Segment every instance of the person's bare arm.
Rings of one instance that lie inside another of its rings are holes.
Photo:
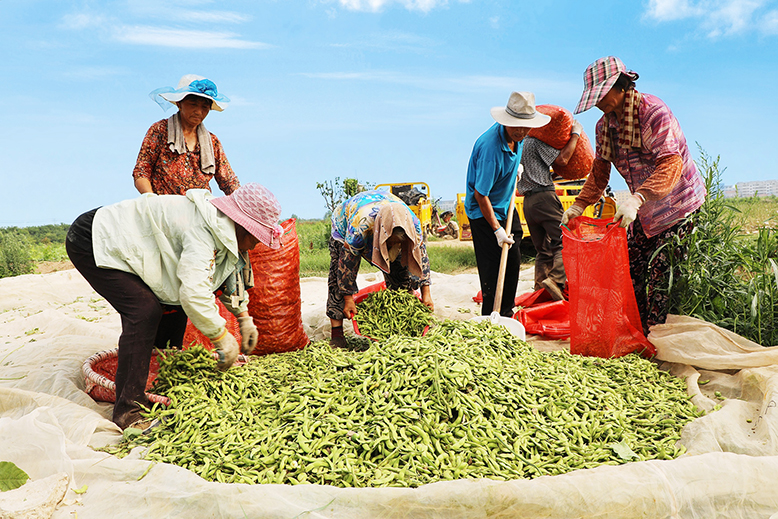
[[[142,177],[135,179],[134,185],[140,194],[149,193],[154,193],[149,179]]]
[[[562,149],[557,157],[553,163],[553,166],[563,167],[567,165],[569,161],[572,157],[575,150],[576,145],[579,139],[579,135],[575,133],[572,133],[566,145]]]
[[[481,194],[476,190],[474,190],[474,196],[483,215],[491,227],[493,231],[496,231],[500,226],[499,222],[496,217],[489,197]]]

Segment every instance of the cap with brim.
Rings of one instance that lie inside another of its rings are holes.
[[[601,58],[589,65],[584,73],[584,90],[580,100],[574,112],[576,114],[586,111],[597,104],[612,88],[622,73],[626,74],[635,81],[639,76],[634,71],[628,70],[620,59],[614,56],[609,56]]]
[[[211,203],[223,213],[250,233],[262,243],[273,249],[277,249],[281,247],[280,239],[283,233],[283,229],[278,223],[281,211],[281,207],[274,195],[265,187],[257,183],[247,183],[229,195],[210,199]]]
[[[512,127],[518,127],[537,128],[546,125],[551,119],[548,115],[542,114],[535,109],[535,98],[533,93],[529,92],[513,92],[510,97],[505,107],[495,107],[491,109],[491,114],[494,120],[503,126]]]
[[[165,110],[170,107],[170,103],[174,104],[182,100],[189,95],[193,95],[211,100],[211,110],[222,111],[226,107],[229,102],[229,98],[219,93],[215,83],[208,79],[194,74],[190,74],[182,77],[177,88],[167,87],[163,87],[153,91],[148,95]],[[169,102],[164,104],[163,100]]]

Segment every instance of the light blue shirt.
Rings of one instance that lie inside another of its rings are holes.
[[[518,143],[516,152],[512,151],[508,145],[504,127],[497,122],[480,136],[475,143],[468,166],[465,205],[465,210],[469,220],[484,217],[474,195],[475,191],[489,198],[497,220],[506,220],[511,198],[515,191],[517,171],[521,158],[523,146],[523,141]]]

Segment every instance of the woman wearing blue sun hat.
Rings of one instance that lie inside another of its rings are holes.
[[[219,92],[214,82],[202,76],[189,74],[182,77],[176,88],[168,87],[159,88],[150,93],[150,97],[165,110],[173,105],[178,106],[178,112],[168,118],[154,123],[147,132],[142,144],[133,173],[135,186],[140,193],[173,194],[184,195],[188,189],[210,189],[210,179],[215,179],[220,189],[228,195],[235,191],[240,184],[227,159],[219,139],[205,128],[203,121],[211,110],[222,112],[230,100]]]

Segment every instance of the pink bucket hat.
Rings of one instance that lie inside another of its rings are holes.
[[[210,199],[211,203],[232,220],[243,227],[250,233],[264,244],[273,249],[280,249],[280,239],[283,233],[283,229],[278,223],[281,211],[281,207],[275,196],[265,187],[258,183],[247,183],[229,195]]]
[[[601,58],[589,65],[584,73],[584,91],[580,100],[574,112],[576,114],[586,111],[597,104],[611,89],[619,77],[622,72],[628,75],[633,81],[638,79],[639,75],[635,72],[627,69],[621,60],[614,56],[609,56]]]

